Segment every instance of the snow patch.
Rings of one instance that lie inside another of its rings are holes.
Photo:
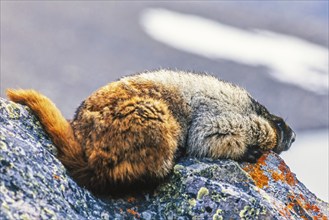
[[[296,85],[308,90],[321,94],[328,94],[328,49],[296,37],[280,34],[265,30],[246,30],[222,24],[222,23],[198,16],[179,13],[164,9],[155,8],[151,8],[146,10],[142,13],[140,21],[144,31],[156,40],[178,49],[188,52],[200,55],[213,59],[225,59],[253,66],[266,66],[269,70],[270,75],[279,81]]]

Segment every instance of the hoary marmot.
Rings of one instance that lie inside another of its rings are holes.
[[[113,194],[124,193],[138,187],[148,187],[159,182],[169,174],[177,158],[184,154],[189,156],[219,158],[228,158],[239,161],[255,162],[266,151],[272,150],[278,153],[288,149],[295,138],[295,134],[283,119],[270,113],[267,109],[250,96],[244,89],[206,74],[196,74],[189,72],[166,70],[156,70],[122,78],[118,81],[110,83],[90,95],[78,108],[72,121],[67,121],[56,107],[48,98],[33,90],[19,90],[7,89],[7,95],[10,100],[26,105],[31,108],[58,149],[58,157],[76,181],[81,185],[97,194]]]

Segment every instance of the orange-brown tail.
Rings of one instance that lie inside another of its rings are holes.
[[[38,118],[46,131],[54,143],[58,150],[58,158],[70,172],[77,172],[86,168],[86,162],[84,158],[84,154],[80,145],[76,140],[74,136],[73,131],[69,123],[63,116],[59,110],[53,102],[43,95],[33,90],[21,90],[23,89],[16,90],[12,89],[8,89],[6,92],[9,99],[12,101],[28,106]]]

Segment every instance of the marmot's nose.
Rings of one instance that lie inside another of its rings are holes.
[[[291,143],[293,143],[296,139],[296,133],[293,131],[292,130]]]
[[[289,149],[294,141],[295,141],[296,137],[296,135],[294,131],[293,130],[291,134],[290,141],[289,139],[286,145],[284,151],[285,149],[285,151]]]

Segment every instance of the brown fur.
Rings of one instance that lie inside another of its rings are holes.
[[[143,185],[147,182],[156,182],[164,178],[172,169],[175,154],[179,145],[182,130],[180,125],[169,109],[164,99],[170,99],[178,104],[181,100],[174,100],[174,91],[166,91],[162,88],[157,87],[146,81],[138,84],[131,82],[124,83],[120,82],[114,82],[98,90],[82,103],[70,125],[64,118],[56,107],[48,98],[33,90],[7,90],[7,95],[12,101],[29,106],[36,115],[58,149],[59,153],[59,158],[78,183],[96,193],[109,193],[116,194],[128,190],[132,186]]]

